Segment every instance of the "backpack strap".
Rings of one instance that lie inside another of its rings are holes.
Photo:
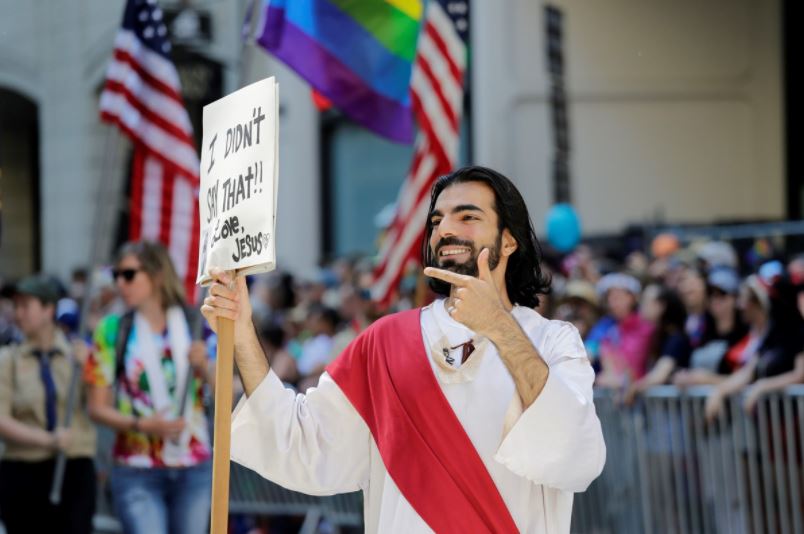
[[[182,309],[185,315],[192,341],[202,340],[203,336],[203,324],[202,317],[198,309],[194,307],[183,304]]]
[[[135,311],[129,310],[121,317],[115,342],[115,381],[119,381],[124,374],[125,366],[124,360],[126,347],[132,329]],[[200,313],[195,308],[185,305],[182,307],[188,326],[192,340],[198,340],[202,339],[203,333],[203,326]]]
[[[115,368],[114,381],[117,383],[124,379],[125,369],[125,356],[126,346],[131,333],[134,317],[134,311],[127,311],[120,319],[117,336],[115,342]]]

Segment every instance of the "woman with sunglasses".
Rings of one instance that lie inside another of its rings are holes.
[[[115,509],[126,534],[199,534],[207,530],[211,489],[210,443],[202,400],[203,383],[206,375],[207,357],[205,343],[192,340],[192,312],[185,307],[183,288],[165,248],[152,242],[126,243],[118,253],[114,275],[118,290],[130,312],[105,317],[96,328],[94,336],[95,348],[86,367],[86,379],[90,383],[89,412],[93,420],[116,430],[111,485]]]

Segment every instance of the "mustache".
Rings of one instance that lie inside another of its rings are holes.
[[[437,256],[441,249],[446,246],[462,246],[468,248],[474,252],[474,243],[470,241],[460,239],[456,237],[446,237],[441,239],[440,239],[436,245],[434,252],[436,256]]]

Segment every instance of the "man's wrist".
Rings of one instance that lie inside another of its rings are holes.
[[[499,347],[501,342],[511,338],[511,336],[520,333],[524,336],[525,334],[521,330],[518,323],[511,313],[501,308],[498,313],[493,314],[489,319],[489,328],[486,337],[493,343]]]
[[[235,343],[239,339],[249,335],[251,332],[255,332],[256,326],[253,321],[254,320],[250,317],[247,319],[240,319],[234,322],[234,335]]]
[[[238,349],[242,350],[250,345],[254,339],[259,339],[257,336],[257,327],[251,320],[246,324],[237,324],[234,333],[234,350],[237,351]]]

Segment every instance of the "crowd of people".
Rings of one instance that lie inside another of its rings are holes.
[[[0,288],[0,439],[6,444],[0,465],[0,516],[8,532],[90,532],[95,503],[95,424],[113,429],[111,488],[116,513],[127,532],[200,532],[206,528],[211,480],[208,403],[214,383],[215,336],[188,303],[165,248],[151,243],[129,243],[119,251],[112,270],[76,271],[67,285],[43,274],[33,275]],[[743,391],[743,408],[752,411],[761,396],[804,380],[804,255],[741,256],[728,242],[713,241],[682,246],[674,235],[656,236],[648,253],[636,251],[617,263],[584,244],[571,253],[545,262],[552,279],[551,292],[540,299],[539,314],[573,323],[581,333],[596,374],[596,386],[614,390],[625,406],[634,402],[650,387],[661,384],[713,386],[706,403],[706,416],[716,418],[730,395]],[[273,370],[286,385],[303,391],[316,384],[325,367],[368,325],[385,313],[423,305],[433,296],[417,268],[404,278],[392,306],[382,309],[370,298],[372,261],[366,258],[337,259],[307,278],[279,270],[249,279],[255,327]],[[63,451],[68,458],[61,505],[48,504],[56,452]],[[63,428],[72,371],[83,370],[70,430]],[[82,339],[78,334],[83,299],[89,335]]]
[[[557,306],[549,312],[553,317],[573,322],[582,334],[589,356],[597,371],[596,386],[615,389],[625,404],[630,404],[650,386],[669,384],[682,388],[698,385],[712,386],[705,408],[706,417],[711,420],[721,413],[726,397],[744,391],[743,406],[752,412],[761,396],[804,381],[804,256],[741,259],[729,242],[713,241],[680,248],[676,237],[667,234],[654,239],[652,257],[634,252],[626,258],[626,268],[602,274],[588,249],[582,248],[563,261],[568,270],[559,273],[554,288]]]
[[[114,432],[110,486],[114,509],[126,534],[197,533],[207,530],[211,490],[211,447],[204,391],[210,382],[208,349],[197,309],[187,306],[183,287],[164,246],[155,243],[140,242],[123,245],[118,254],[110,277],[115,283],[117,297],[110,298],[110,287],[100,287],[90,311],[93,324],[86,339],[77,335],[81,276],[75,277],[71,295],[53,278],[42,274],[26,277],[5,293],[3,334],[10,343],[0,351],[0,436],[6,447],[0,462],[0,515],[8,534],[27,532],[92,533],[97,491],[95,461],[98,450],[95,425],[102,425]],[[62,487],[53,485],[57,452],[67,457]],[[54,503],[50,492],[55,489],[60,498]],[[13,309],[13,327],[8,314]]]

